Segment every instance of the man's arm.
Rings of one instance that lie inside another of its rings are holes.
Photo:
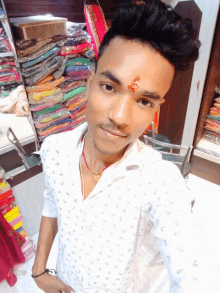
[[[46,267],[46,265],[49,255],[53,242],[57,233],[57,218],[51,218],[43,216],[42,216],[40,228],[38,241],[36,255],[34,264],[32,268],[32,271],[33,275],[37,275],[45,271]]]

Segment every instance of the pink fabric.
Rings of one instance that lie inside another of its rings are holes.
[[[23,218],[20,214],[20,216],[8,223],[12,226],[12,227],[19,223],[21,221],[23,221]]]

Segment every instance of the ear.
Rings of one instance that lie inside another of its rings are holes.
[[[95,71],[93,69],[89,69],[89,74],[87,80],[87,90],[89,90],[91,86],[91,84],[95,76]]]

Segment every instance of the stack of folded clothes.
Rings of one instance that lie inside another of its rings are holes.
[[[78,126],[85,121],[85,115],[86,101],[84,94],[86,87],[86,82],[89,72],[89,68],[94,66],[94,54],[88,33],[80,29],[72,31],[68,30],[66,35],[58,36],[45,40],[16,41],[17,51],[22,70],[22,74],[24,78],[30,106],[30,110],[32,111],[33,119],[39,138],[42,142],[49,135],[65,131],[71,130]]]
[[[10,95],[11,91],[18,87],[21,82],[21,76],[19,70],[16,66],[15,62],[14,61],[14,57],[5,57],[0,59],[0,98],[2,98],[6,97]]]
[[[21,215],[18,207],[15,202],[15,198],[13,194],[12,190],[9,184],[5,181],[1,180],[0,187],[0,211],[7,223],[9,223],[11,227],[21,235],[25,240],[21,248],[21,250],[24,256],[25,260],[25,262],[35,255],[35,247],[32,241],[27,234],[26,230],[23,227],[23,219],[22,215]],[[20,265],[16,265],[14,269],[16,269],[22,265],[23,264],[18,264]]]
[[[215,97],[214,102],[209,112],[205,121],[204,131],[203,138],[212,142],[216,144],[220,145],[220,96],[216,96],[218,97]],[[219,95],[220,93],[218,89],[216,89],[216,93]]]

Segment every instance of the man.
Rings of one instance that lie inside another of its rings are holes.
[[[35,263],[32,269],[37,285],[45,292],[51,293],[64,292],[100,293],[109,292],[138,293],[140,289],[139,261],[141,260],[141,249],[149,220],[154,224],[152,232],[159,240],[159,246],[170,277],[170,292],[197,292],[199,261],[196,254],[192,224],[191,204],[192,198],[177,167],[172,163],[162,160],[161,155],[150,147],[145,145],[138,139],[152,120],[164,97],[172,83],[177,70],[186,68],[190,63],[198,58],[199,41],[195,39],[195,32],[190,21],[182,18],[160,1],[148,0],[144,6],[131,4],[121,7],[115,14],[111,28],[106,34],[100,47],[96,70],[89,75],[86,94],[88,99],[86,114],[87,122],[73,131],[50,136],[42,145],[41,153],[46,185],[45,198]],[[57,263],[58,278],[44,272],[50,249],[57,231],[59,239],[59,253]]]

